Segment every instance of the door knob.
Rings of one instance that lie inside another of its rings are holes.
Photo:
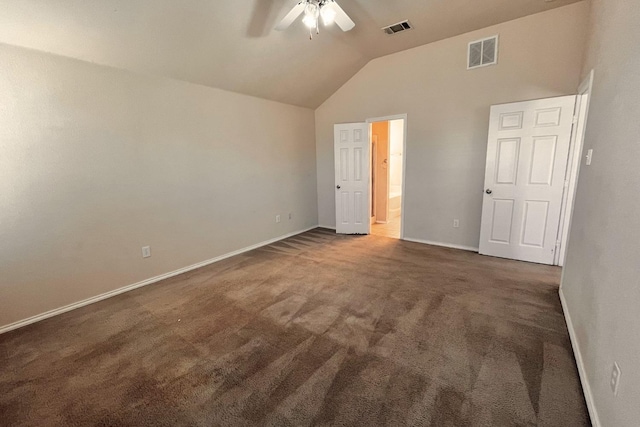
[[[488,195],[492,194],[492,190],[491,189],[487,189],[485,190],[486,194],[490,194]]]
[[[341,189],[341,186],[339,185],[336,186],[337,189]]]

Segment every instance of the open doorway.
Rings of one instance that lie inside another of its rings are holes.
[[[371,234],[394,238],[402,239],[402,220],[404,167],[405,133],[406,119],[401,115],[392,117],[368,120],[371,125],[371,196]]]

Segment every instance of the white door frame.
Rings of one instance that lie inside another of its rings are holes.
[[[577,120],[572,131],[572,139],[569,158],[569,165],[566,178],[568,186],[563,199],[563,204],[560,221],[560,227],[558,236],[561,246],[559,251],[556,251],[556,256],[555,265],[564,266],[566,258],[566,250],[569,238],[574,205],[577,189],[577,184],[582,160],[582,156],[592,90],[594,78],[594,70],[591,70],[587,77],[583,80],[579,87],[575,114]]]
[[[381,122],[393,120],[404,119],[403,145],[402,176],[401,215],[401,226],[400,239],[404,240],[405,220],[405,207],[406,195],[405,191],[406,179],[406,160],[408,121],[408,115],[406,114],[399,114],[380,117],[370,118],[366,119],[366,123],[368,123],[371,130],[371,124],[375,122]],[[390,167],[386,168],[389,172]],[[389,166],[390,164],[390,158],[389,160]]]
[[[377,200],[375,188],[379,179],[377,168],[377,154],[378,142],[377,135],[373,135],[370,131],[371,146],[370,150],[371,154],[371,181],[370,179],[371,192],[370,203],[371,207],[370,220],[372,225],[377,222]]]

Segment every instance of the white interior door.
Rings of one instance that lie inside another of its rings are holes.
[[[561,97],[492,106],[490,120],[481,228],[480,254],[553,265],[554,263],[565,182],[576,96]]]
[[[334,129],[335,180],[336,190],[336,231],[340,234],[370,234],[370,219],[369,215],[370,203],[370,152],[369,123],[352,123],[350,124],[335,124]]]

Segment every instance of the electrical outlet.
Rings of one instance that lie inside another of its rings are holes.
[[[281,221],[281,217],[280,215],[276,215],[275,220],[276,223],[280,223]]]
[[[610,384],[612,391],[614,393],[614,397],[618,395],[619,382],[620,384],[621,371],[619,365],[615,362],[614,362],[611,375]]]
[[[459,219],[454,219],[453,222],[453,227],[455,228],[459,228],[460,222],[459,224]]]
[[[593,149],[589,149],[587,152],[586,157],[586,166],[590,166],[592,162],[593,153]]]
[[[151,251],[150,246],[144,246],[146,247],[142,247],[142,254],[143,258],[147,258],[151,256]]]
[[[288,219],[291,220],[292,220],[293,216],[293,214],[291,213],[288,214]]]

